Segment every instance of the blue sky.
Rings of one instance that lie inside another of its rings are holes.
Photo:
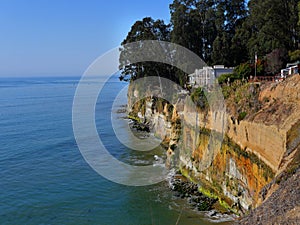
[[[0,0],[0,76],[4,77],[15,76],[71,76],[82,75],[85,70],[93,60],[107,51],[119,45],[121,41],[125,38],[131,26],[135,21],[147,16],[150,16],[155,19],[163,19],[168,23],[170,18],[169,11],[169,5],[173,0],[151,0],[146,1],[140,0],[110,0],[106,1],[100,0],[79,0],[75,1],[67,0]]]

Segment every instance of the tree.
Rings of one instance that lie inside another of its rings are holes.
[[[210,0],[199,0],[195,5],[198,14],[199,14],[201,21],[201,35],[202,51],[201,56],[203,59],[207,64],[211,64],[212,63],[212,59],[213,43],[217,36],[216,18],[216,12],[215,8],[216,4],[216,1]]]
[[[257,0],[249,0],[249,9],[250,15],[247,21],[251,29],[252,34],[248,44],[248,49],[252,57],[256,51],[258,54],[263,56],[271,52],[276,49],[295,50],[298,44],[297,24],[298,20],[298,12],[297,3],[300,1],[292,0],[267,0],[263,1]]]
[[[298,2],[298,7],[297,5],[298,13],[298,23],[297,21],[298,28],[300,25],[300,2]]]
[[[171,37],[171,41],[182,46],[187,48],[192,51],[196,54],[202,57],[202,48],[203,44],[202,35],[202,27],[201,16],[196,8],[195,1],[187,0],[175,0],[171,5],[170,3],[171,21],[172,28]]]
[[[125,45],[132,42],[136,42],[144,40],[151,40],[170,41],[170,26],[165,24],[162,20],[158,20],[154,21],[151,17],[147,17],[142,20],[135,22],[124,41],[121,43],[122,47],[119,62],[119,67],[122,71],[121,73],[120,80],[124,80],[127,81],[131,79],[136,79],[141,77],[150,76],[160,76],[171,77],[172,73],[172,67],[161,63],[153,62],[146,62],[132,63],[128,65],[127,61],[128,57],[134,50]]]
[[[281,68],[282,68],[286,65],[287,59],[287,53],[286,49],[280,48],[282,49],[275,49],[270,53],[266,55],[266,61],[267,65],[266,68],[266,72],[273,75],[279,72]]]
[[[239,79],[243,79],[247,78],[247,80],[250,76],[252,71],[251,65],[248,63],[244,63],[242,64],[238,65],[240,66],[235,67],[234,72],[235,73],[237,78]]]
[[[237,28],[236,29],[234,37],[232,39],[232,43],[230,51],[231,51],[232,59],[231,58],[232,66],[240,65],[239,64],[247,62],[251,57],[248,50],[248,44],[250,37],[251,39],[251,34],[250,29],[248,25],[245,20],[242,24],[242,25]]]
[[[300,59],[300,50],[294,50],[296,51],[291,51],[288,53],[290,58],[290,61],[299,61]]]
[[[171,40],[172,42],[187,48],[196,54],[203,59],[203,50],[202,48],[203,44],[203,40],[202,35],[203,33],[201,17],[196,7],[196,1],[190,0],[174,0],[172,4],[170,4],[171,22],[172,29],[171,36]],[[181,86],[184,86],[187,81],[188,77],[184,72],[179,70],[175,70],[175,76]]]
[[[227,66],[234,66],[239,64],[244,61],[245,57],[240,55],[247,55],[245,49],[245,44],[240,40],[243,40],[242,33],[243,31],[242,26],[244,22],[247,17],[247,12],[246,7],[245,0],[240,0],[224,1],[220,0],[216,6],[216,19],[215,21],[216,25],[217,35],[213,43],[213,47],[212,58],[214,64],[223,64]],[[241,32],[237,36],[237,31]]]
[[[227,66],[231,66],[231,58],[230,43],[230,39],[229,35],[225,32],[219,34],[215,40],[214,39],[213,46],[212,59],[214,63],[215,64],[219,64]]]
[[[226,5],[226,29],[229,31],[231,31],[231,34],[234,35],[236,28],[241,25],[241,24],[248,15],[248,12],[246,8],[246,1],[244,0],[233,0],[229,1],[225,1]]]
[[[189,49],[200,56],[205,61],[209,64],[224,64],[228,66],[237,65],[240,61],[240,57],[237,55],[241,53],[244,46],[235,44],[237,43],[233,41],[237,29],[242,26],[243,22],[247,16],[247,13],[245,0],[234,0],[230,1],[220,0],[174,0],[170,6],[171,16],[171,23],[172,27],[171,38],[172,42],[179,44]]]

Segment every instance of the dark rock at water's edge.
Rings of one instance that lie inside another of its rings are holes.
[[[191,206],[191,209],[195,209],[199,211],[204,213],[206,219],[212,223],[227,222],[231,224],[237,219],[237,216],[231,213],[231,212],[220,207],[218,203],[218,199],[208,197],[203,194],[199,191],[199,187],[197,184],[193,183],[186,178],[178,172],[178,173],[171,178],[170,182],[170,186],[173,192],[175,197],[179,198],[186,199],[188,204]]]
[[[142,121],[139,117],[130,114],[126,117],[132,121],[132,123],[130,123],[130,128],[140,132],[144,132],[149,133],[151,132],[150,125],[150,123],[146,121]]]
[[[127,105],[118,105],[117,108],[116,113],[127,113]]]
[[[123,113],[127,113],[127,109],[125,108],[121,108],[117,110],[116,113],[120,114]]]
[[[135,120],[131,120],[134,122],[130,125],[131,128],[136,130],[137,131],[145,132],[149,133],[150,132],[150,128],[149,124],[145,123],[141,123]]]
[[[118,106],[118,108],[115,112],[115,113],[120,114],[125,114],[126,115],[127,113],[127,105],[122,105]],[[123,116],[119,118],[125,119],[128,117],[126,116]]]
[[[199,193],[199,189],[198,185],[191,182],[186,179],[186,178],[179,174],[176,174],[171,180],[171,188],[173,192],[174,190],[174,195],[179,198],[186,198],[191,206],[198,209],[200,211],[209,211],[213,210],[214,214],[218,213],[213,209],[215,209],[214,205],[219,200],[211,198],[210,198],[204,195],[200,192]]]

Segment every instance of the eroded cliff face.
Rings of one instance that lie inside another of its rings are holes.
[[[273,178],[285,169],[297,151],[300,141],[300,117],[299,113],[300,105],[300,76],[294,76],[279,84],[262,85],[258,94],[258,99],[260,103],[260,109],[254,113],[241,120],[236,119],[231,111],[223,112],[194,110],[190,103],[189,95],[179,95],[176,104],[172,105],[160,99],[149,97],[137,103],[133,104],[139,95],[138,88],[131,85],[128,92],[128,108],[133,116],[144,122],[149,123],[157,136],[161,138],[167,149],[168,164],[171,164],[171,159],[177,156],[182,173],[193,181],[201,185],[200,191],[212,197],[218,197],[221,204],[237,212],[244,212],[261,204],[267,194],[261,195],[264,186],[271,182]],[[220,136],[225,129],[225,134],[222,144],[212,142],[211,137]],[[219,123],[224,119],[227,123]]]

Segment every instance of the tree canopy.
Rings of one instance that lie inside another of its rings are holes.
[[[253,63],[255,54],[257,54],[260,62],[264,62],[265,73],[274,74],[289,60],[298,59],[299,51],[300,19],[299,21],[300,8],[300,4],[299,0],[233,0],[229,1],[225,0],[174,0],[170,5],[170,24],[166,24],[161,20],[157,20],[147,17],[140,21],[136,21],[129,32],[126,38],[122,43],[123,47],[126,43],[143,40],[158,40],[169,41],[183,46],[189,49],[198,55],[209,65],[221,64],[227,66],[236,66],[247,63]],[[169,66],[165,65],[155,64],[155,71],[153,71],[153,63],[145,62],[134,65],[125,66],[120,59],[120,68],[122,68],[122,78],[125,79],[153,75],[165,76],[183,85],[186,79],[186,74]],[[124,48],[122,52],[128,51]]]
[[[171,74],[170,70],[170,66],[163,66],[158,63],[152,62],[143,62],[128,64],[126,60],[126,56],[133,50],[129,49],[130,48],[125,45],[132,42],[136,42],[144,40],[153,40],[170,41],[170,25],[166,25],[163,20],[156,20],[156,21],[149,17],[147,17],[142,20],[135,22],[128,34],[121,44],[123,47],[121,50],[121,55],[119,61],[119,68],[122,69],[122,73],[120,77],[121,80],[137,79],[138,78],[148,76],[165,75],[163,76],[169,77]]]

